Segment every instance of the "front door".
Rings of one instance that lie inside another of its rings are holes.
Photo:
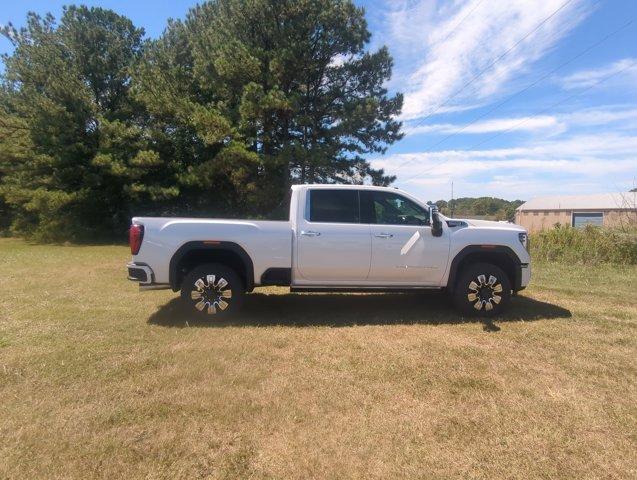
[[[360,223],[360,201],[358,189],[331,189],[319,188],[306,191],[306,208],[297,224],[297,263],[299,276],[295,278],[295,284],[302,285],[354,284],[365,281],[370,270],[371,248],[370,225]]]
[[[378,191],[362,192],[362,205],[363,217],[369,221],[372,241],[372,257],[368,281],[381,285],[413,285],[438,286],[445,272],[449,254],[449,241],[448,230],[444,228],[442,237],[432,236],[428,209],[397,193]]]

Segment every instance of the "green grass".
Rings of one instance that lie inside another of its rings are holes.
[[[568,226],[562,226],[531,234],[531,251],[534,258],[544,261],[594,265],[608,263],[619,265],[637,265],[637,229],[628,227],[620,228],[602,228],[588,225],[584,228],[572,228]]]
[[[634,478],[637,474],[637,334],[637,267],[534,265],[532,286],[514,300],[508,315],[491,325],[459,318],[440,295],[292,295],[281,289],[262,289],[248,297],[244,314],[224,324],[204,324],[182,316],[172,292],[141,292],[125,279],[126,247],[33,246],[14,239],[1,239],[0,254],[0,478],[432,478]]]

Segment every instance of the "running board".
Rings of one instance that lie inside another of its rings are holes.
[[[140,291],[163,290],[171,288],[169,284],[147,284],[149,285],[140,284],[139,287],[139,291]]]
[[[289,292],[296,293],[378,293],[416,293],[426,291],[435,291],[442,290],[442,288],[433,286],[431,287],[418,286],[414,287],[371,287],[367,286],[353,287],[340,287],[336,286],[316,287],[312,286],[304,287],[291,287]]]

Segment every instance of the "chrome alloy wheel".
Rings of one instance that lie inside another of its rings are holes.
[[[490,311],[494,309],[494,304],[499,304],[502,300],[502,296],[503,287],[497,278],[491,274],[487,280],[486,275],[482,274],[469,283],[467,297],[468,301],[472,303],[475,309],[479,311],[483,309],[486,311]]]
[[[205,310],[207,314],[212,315],[217,314],[217,309],[224,311],[229,305],[229,301],[232,297],[232,291],[229,287],[229,283],[225,278],[221,277],[217,279],[215,275],[206,275],[205,277],[199,278],[194,282],[194,287],[190,295],[196,309],[201,312]]]

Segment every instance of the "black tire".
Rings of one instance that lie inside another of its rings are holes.
[[[508,306],[511,296],[511,284],[509,278],[502,269],[495,265],[487,263],[475,263],[465,267],[460,274],[453,293],[454,303],[457,309],[463,314],[467,316],[492,317],[501,314]]]
[[[186,275],[181,285],[181,298],[184,306],[188,312],[211,320],[225,318],[237,312],[242,306],[245,290],[243,283],[235,271],[221,264],[210,263],[195,268]]]

